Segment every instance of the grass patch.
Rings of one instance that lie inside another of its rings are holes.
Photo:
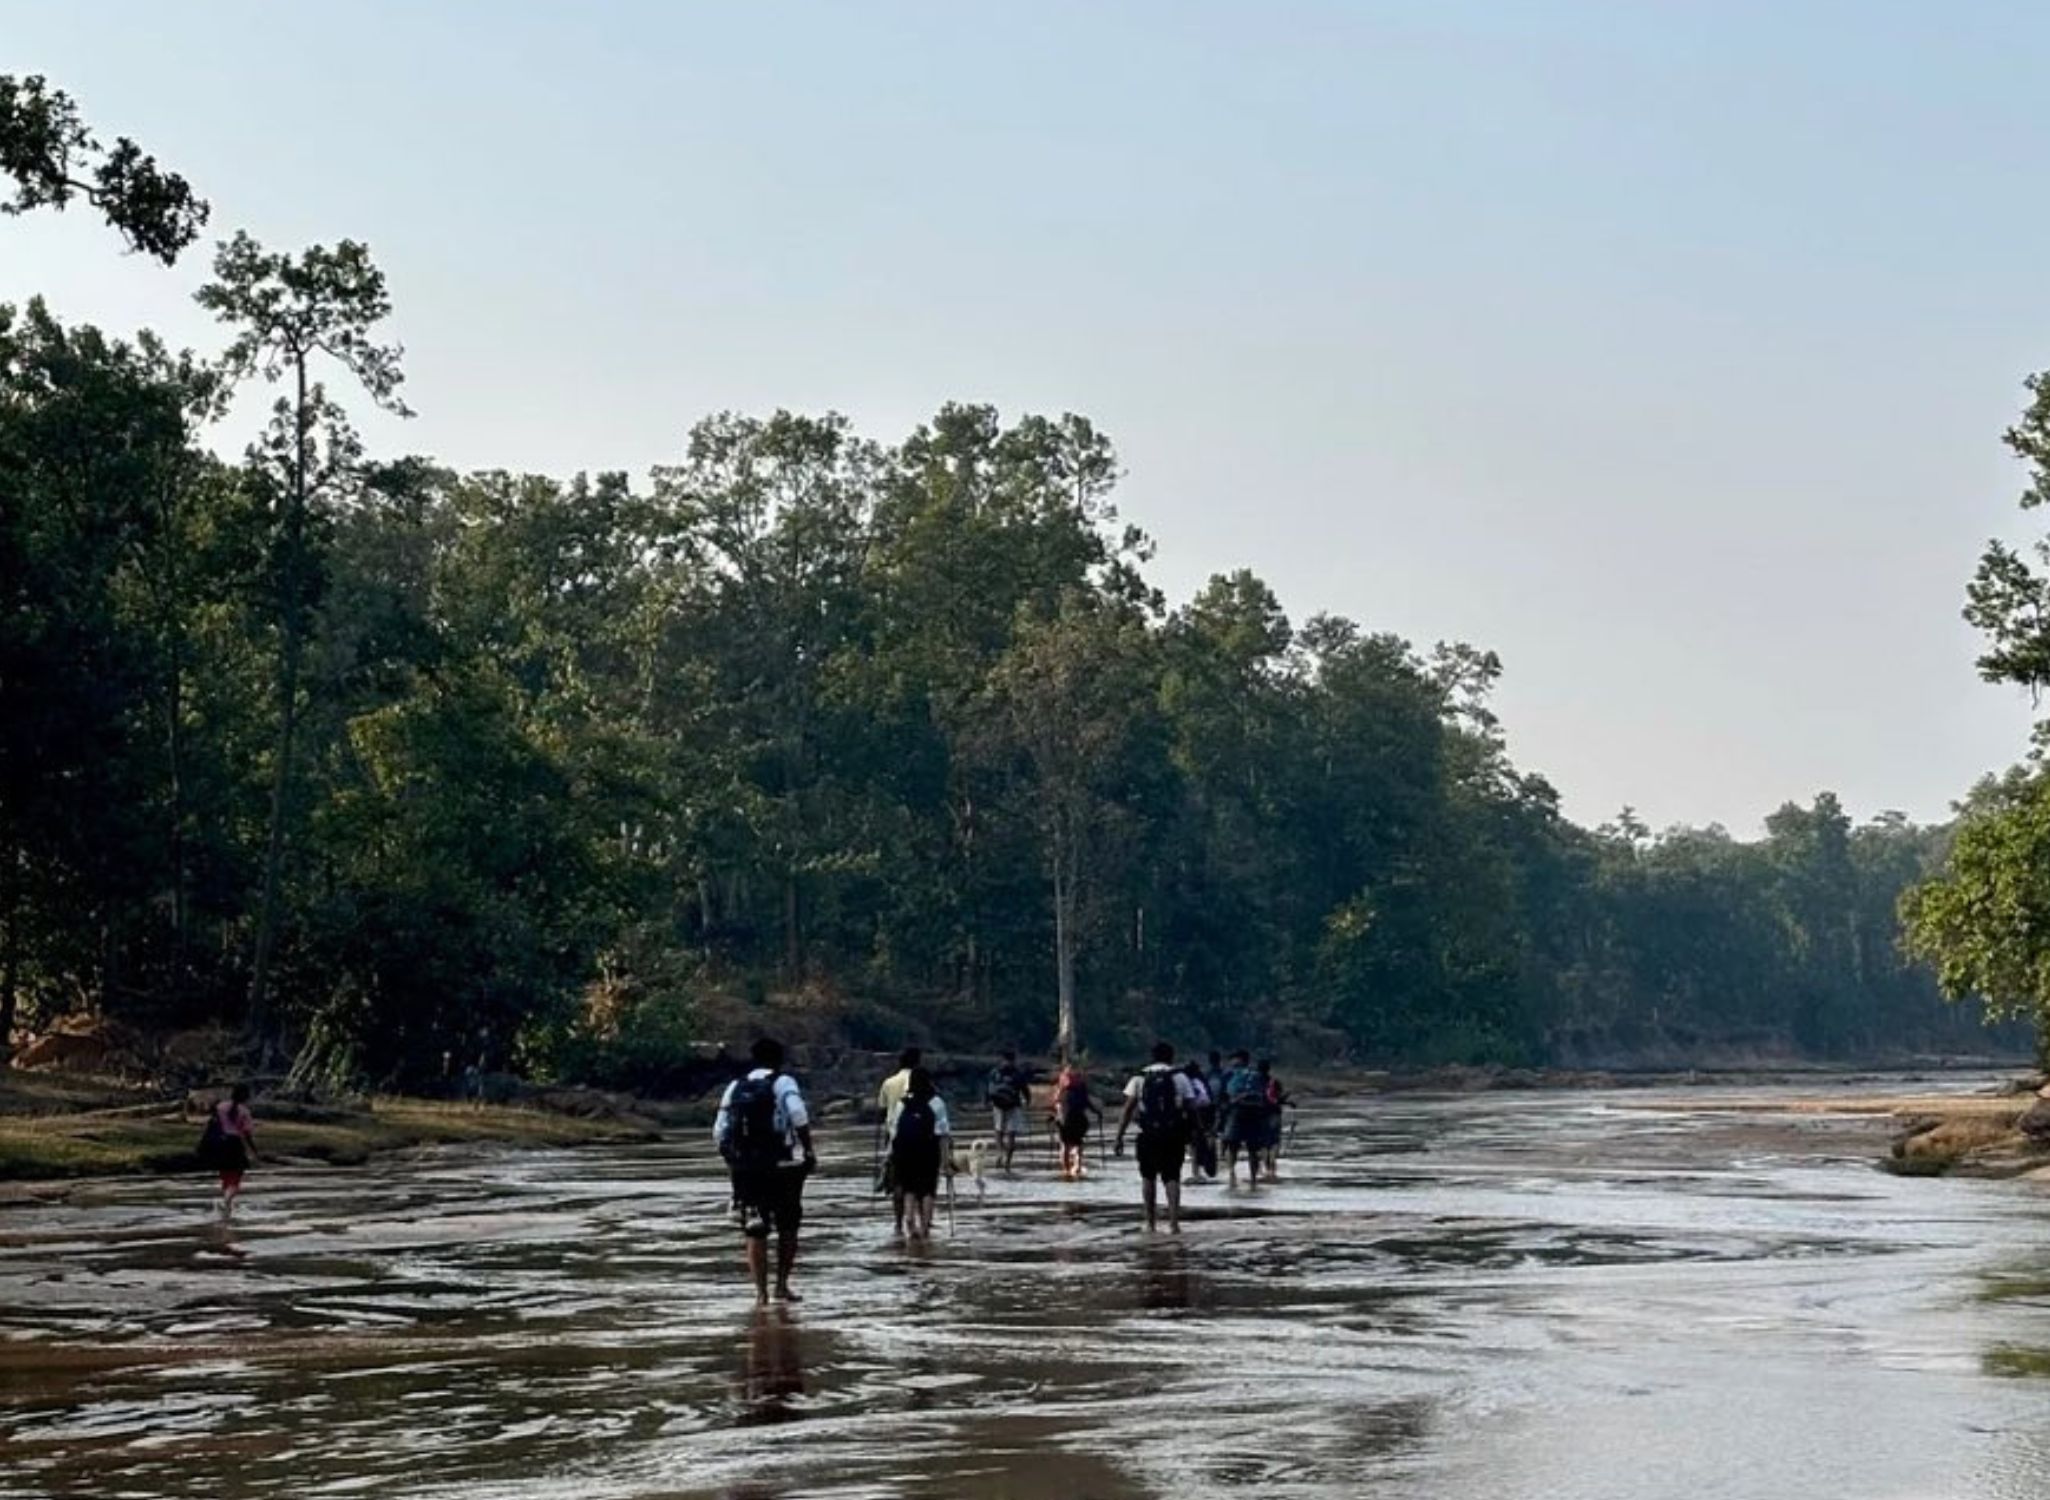
[[[1983,1363],[1987,1374],[2011,1378],[2050,1378],[2050,1348],[2005,1345],[1995,1347],[1985,1355]]]
[[[1991,1302],[2050,1300],[2050,1275],[1993,1278],[1979,1291],[1977,1300]]]
[[[647,1123],[632,1120],[592,1119],[508,1106],[471,1107],[408,1098],[375,1099],[368,1111],[341,1113],[321,1120],[264,1119],[261,1099],[257,1103],[257,1139],[263,1158],[310,1160],[336,1165],[359,1165],[380,1154],[432,1145],[496,1143],[519,1147],[557,1147],[645,1140],[656,1134]],[[203,1122],[170,1110],[159,1116],[111,1118],[78,1115],[0,1115],[0,1181],[191,1171],[199,1168],[195,1150]]]

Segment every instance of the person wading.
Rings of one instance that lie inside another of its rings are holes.
[[[1061,1174],[1064,1180],[1073,1181],[1086,1177],[1086,1144],[1092,1117],[1101,1122],[1102,1111],[1093,1101],[1086,1077],[1080,1069],[1071,1063],[1063,1065],[1056,1081],[1052,1103],[1052,1121],[1060,1146]]]
[[[1257,1185],[1260,1165],[1260,1137],[1264,1104],[1260,1098],[1262,1086],[1250,1063],[1249,1054],[1242,1050],[1232,1053],[1231,1065],[1224,1077],[1222,1093],[1223,1145],[1229,1186],[1236,1187],[1238,1161],[1242,1149],[1247,1153],[1250,1185]]]
[[[1285,1119],[1284,1112],[1293,1102],[1277,1078],[1273,1077],[1271,1061],[1264,1058],[1257,1063],[1255,1071],[1259,1086],[1259,1098],[1262,1106],[1259,1159],[1264,1162],[1269,1183],[1278,1182],[1278,1164],[1281,1152]]]
[[[768,1239],[773,1229],[776,1239],[775,1297],[783,1302],[800,1300],[789,1284],[797,1254],[805,1179],[817,1166],[808,1111],[795,1080],[783,1072],[784,1050],[778,1041],[762,1037],[751,1048],[752,1069],[724,1091],[714,1126],[714,1139],[732,1170],[735,1194],[742,1208],[747,1266],[762,1304],[770,1300]]]
[[[1189,1182],[1214,1179],[1217,1168],[1217,1152],[1216,1145],[1217,1109],[1199,1063],[1192,1059],[1182,1070],[1190,1082],[1193,1104],[1191,1145],[1193,1161]]]
[[[217,1209],[222,1222],[232,1219],[245,1174],[255,1157],[254,1122],[249,1106],[251,1092],[247,1083],[237,1083],[228,1098],[216,1101],[200,1141],[198,1153],[202,1162],[218,1172],[220,1192]]]
[[[917,1047],[907,1047],[899,1054],[897,1070],[885,1079],[877,1092],[877,1107],[880,1113],[877,1138],[881,1160],[875,1191],[890,1194],[894,1218],[894,1234],[901,1237],[905,1228],[905,1196],[897,1184],[888,1148],[894,1133],[898,1112],[907,1094],[913,1072],[922,1065],[922,1050]]]
[[[945,1103],[939,1097],[929,1072],[920,1067],[912,1069],[907,1093],[898,1110],[890,1139],[890,1156],[896,1187],[908,1206],[907,1229],[911,1240],[930,1241],[941,1174],[952,1176],[950,1119]]]
[[[1125,1102],[1116,1139],[1116,1152],[1122,1157],[1127,1132],[1136,1120],[1138,1131],[1136,1151],[1148,1232],[1157,1230],[1158,1196],[1165,1191],[1170,1231],[1178,1234],[1182,1173],[1191,1127],[1195,1099],[1189,1078],[1174,1067],[1174,1048],[1164,1041],[1154,1044],[1152,1062],[1128,1082],[1124,1094]]]
[[[1029,1081],[1018,1065],[1015,1050],[1006,1048],[988,1077],[985,1093],[986,1102],[991,1111],[1001,1170],[1011,1171],[1019,1139],[1025,1129],[1030,1099]]]

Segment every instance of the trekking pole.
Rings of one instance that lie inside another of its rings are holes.
[[[1096,1136],[1098,1141],[1099,1151],[1099,1163],[1100,1173],[1107,1174],[1107,1165],[1108,1159],[1105,1138],[1105,1118],[1099,1113],[1097,1120]]]
[[[956,1225],[955,1212],[955,1174],[949,1169],[946,1178],[947,1197],[946,1202],[949,1239],[954,1238]]]

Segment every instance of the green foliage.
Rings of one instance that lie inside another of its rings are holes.
[[[0,205],[0,214],[17,215],[43,206],[61,210],[78,197],[94,205],[132,248],[169,264],[197,238],[208,218],[208,204],[195,196],[182,176],[166,172],[130,138],[120,136],[111,147],[102,147],[83,121],[73,100],[64,91],[50,88],[44,77],[0,75],[0,171],[15,182],[14,196]]]
[[[1901,908],[1910,949],[1933,964],[1946,994],[1982,996],[1992,1014],[2032,1022],[2041,1030],[2050,1027],[2050,774],[2038,769],[2017,777],[1984,784],[1960,818],[1942,875],[1907,892]]]
[[[1983,781],[1960,809],[1959,821],[1940,875],[1910,891],[1900,904],[1909,949],[1935,967],[1946,995],[1983,997],[1990,1012],[2033,1024],[2040,1049],[2050,1048],[2050,864],[2050,775],[2041,758],[2050,745],[2050,729],[2038,722],[2032,764]],[[2050,543],[2036,541],[2033,562],[1999,540],[1989,543],[1967,592],[1965,617],[1989,639],[1977,666],[1985,680],[2023,686],[2037,699],[2050,684],[2050,555]],[[2050,500],[2050,375],[2037,374],[2026,382],[2031,404],[2005,436],[2007,445],[2030,469],[2019,504],[2027,512]]]

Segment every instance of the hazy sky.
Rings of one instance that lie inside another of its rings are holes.
[[[2017,535],[2020,472],[1998,444],[2030,369],[2050,365],[2050,120],[2041,107],[2050,7],[2023,3],[1276,3],[666,3],[0,4],[0,72],[47,72],[106,134],[130,132],[212,199],[216,231],[245,227],[270,244],[365,238],[390,275],[417,421],[370,432],[461,466],[636,470],[676,456],[689,423],[712,409],[840,408],[871,435],[894,439],[947,398],[1091,415],[1118,442],[1128,473],[1120,505],[1161,544],[1154,574],[1179,599],[1214,571],[1250,565],[1300,619],[1325,608],[1416,639],[1465,638],[1500,650],[1512,748],[1590,822],[1632,802],[1653,823],[1720,820],[1745,833],[1777,802],[1833,787],[1859,815],[1897,807],[1924,818],[2025,747],[2027,702],[1975,681],[1961,589],[1988,534]],[[214,343],[190,298],[207,257],[161,271],[78,212],[0,223],[0,299],[44,292],[65,316]]]

